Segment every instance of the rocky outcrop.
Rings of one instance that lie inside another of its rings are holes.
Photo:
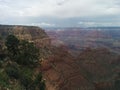
[[[50,57],[42,62],[42,72],[43,70],[44,77],[46,80],[46,82],[47,90],[94,90],[94,86],[93,88],[91,81],[90,83],[88,79],[87,81],[87,79],[84,75],[80,67],[76,63],[76,59],[72,56],[70,54],[66,48],[67,47],[62,46],[57,48],[52,48],[53,52],[52,50],[53,56]]]
[[[27,40],[31,42],[33,42],[39,47],[46,47],[50,45],[51,41],[47,34],[46,34],[44,30],[39,27],[31,26],[25,26],[11,25],[0,25],[0,35],[5,38],[10,34],[14,34],[16,36],[20,39],[23,40]]]

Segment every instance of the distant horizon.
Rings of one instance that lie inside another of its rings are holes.
[[[104,28],[102,27],[107,28],[107,27],[116,28],[120,28],[120,26],[92,26],[88,27],[86,26],[58,26],[54,27],[50,26],[51,27],[43,26],[45,27],[36,25],[23,24],[0,24],[0,25],[4,25],[17,26],[35,26],[43,28]]]

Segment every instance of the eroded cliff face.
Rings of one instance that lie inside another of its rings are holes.
[[[120,70],[120,63],[119,55],[117,55],[109,51],[110,50],[99,48],[101,49],[87,49],[81,53],[80,54],[78,57],[79,58],[74,58],[74,57],[70,55],[69,51],[64,47],[58,47],[52,49],[53,56],[51,57],[50,57],[42,62],[42,69],[44,76],[44,77],[46,80],[46,82],[47,90],[115,90],[114,82],[115,78],[115,77]]]
[[[53,52],[52,50],[53,55],[54,56],[50,57],[44,61],[42,63],[42,68],[44,76],[44,77],[46,80],[46,82],[47,90],[94,90],[94,87],[92,83],[87,79],[82,71],[82,68],[77,64],[76,63],[76,59],[72,56],[70,54],[66,47],[62,46],[61,47],[53,48],[52,47]]]
[[[116,71],[116,74],[120,69],[120,60],[117,55],[111,54],[110,53],[110,52],[104,49],[93,50],[89,49],[86,50],[81,53],[80,54],[77,58],[73,57],[69,51],[68,48],[63,45],[59,46],[59,47],[51,45],[51,41],[49,37],[47,35],[42,29],[38,27],[28,26],[12,26],[0,25],[0,35],[5,38],[6,38],[7,35],[12,34],[16,35],[18,38],[24,40],[22,39],[28,40],[31,42],[35,43],[38,48],[40,48],[40,59],[42,60],[41,65],[41,67],[39,67],[35,70],[42,71],[43,73],[46,84],[46,90],[97,90],[102,87],[113,87],[112,85],[112,81],[111,79],[114,78],[112,74],[113,72],[110,70]],[[108,82],[106,81],[109,80],[110,78],[110,81]],[[105,79],[104,77],[106,76],[107,78]],[[109,89],[104,89],[107,90],[111,90]],[[103,80],[103,82],[100,81]]]
[[[20,39],[23,40],[27,40],[36,44],[37,47],[48,47],[50,45],[51,41],[47,34],[46,34],[44,30],[38,27],[32,26],[20,26],[16,25],[18,26],[14,25],[0,25],[0,35],[5,38],[10,34],[14,34],[16,36]]]

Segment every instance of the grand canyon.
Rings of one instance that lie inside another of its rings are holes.
[[[0,25],[0,35],[2,39],[1,40],[1,46],[4,46],[4,42],[6,37],[10,34],[14,35],[21,40],[27,40],[30,42],[34,43],[37,48],[40,49],[40,55],[39,59],[41,64],[42,65],[35,68],[35,73],[40,72],[44,73],[43,74],[43,78],[45,81],[46,86],[46,90],[119,90],[120,80],[119,82],[120,76],[119,74],[120,72],[120,28],[116,27],[110,28],[112,27],[102,27],[94,28],[96,27],[86,28],[46,28],[42,29],[38,27],[33,26],[5,25]],[[19,84],[19,83],[12,85],[9,81],[9,85],[12,87],[18,88]],[[8,66],[3,65],[5,66],[1,68],[1,72],[4,72],[4,68]],[[15,81],[18,79],[13,79],[12,82],[15,83],[20,81]],[[0,82],[1,84],[1,89],[4,85],[2,87],[2,82]],[[3,52],[1,50],[1,57]],[[7,87],[7,89],[3,88],[5,90],[9,89]],[[16,90],[20,90],[22,89],[18,89]]]

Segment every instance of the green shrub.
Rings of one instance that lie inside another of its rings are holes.
[[[17,39],[18,38],[13,35],[9,35],[6,39],[5,45],[6,45],[8,52],[8,54],[11,60],[13,60],[15,55],[17,55],[18,51],[19,40]]]
[[[36,77],[34,81],[34,84],[38,85],[42,80],[42,73],[39,73]]]
[[[11,64],[7,66],[5,70],[8,76],[12,78],[18,79],[19,77],[20,72],[19,68],[17,64]]]
[[[9,85],[9,78],[5,72],[0,72],[0,86],[4,87],[8,87]]]
[[[46,87],[45,82],[46,81],[42,81],[39,85],[39,90],[45,90]]]
[[[22,85],[27,89],[25,90],[30,90],[27,88],[31,87],[29,86],[32,85],[33,80],[32,79],[32,70],[29,68],[25,68],[25,66],[21,72],[20,81],[21,85]]]
[[[45,86],[45,82],[46,81],[42,80],[42,73],[39,73],[36,77],[34,81],[34,83],[39,89],[40,90],[45,90],[46,84]]]

